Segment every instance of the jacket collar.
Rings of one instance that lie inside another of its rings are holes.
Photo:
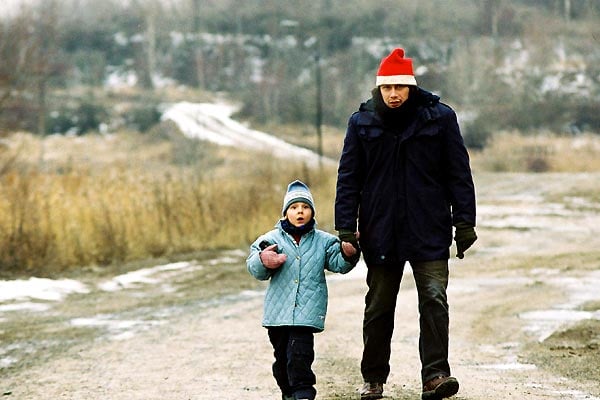
[[[439,110],[435,106],[439,103],[440,97],[419,87],[417,87],[413,95],[417,97],[417,118],[420,120],[425,122],[439,118],[440,114]],[[375,112],[374,103],[372,98],[371,98],[361,104],[359,108],[358,125],[382,125],[382,122],[380,118]]]

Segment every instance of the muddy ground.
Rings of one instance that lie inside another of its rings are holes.
[[[114,276],[145,267],[168,264],[175,260],[156,260],[149,264],[120,266],[111,271],[85,271],[75,277],[91,290],[86,294],[72,294],[60,303],[49,303],[46,311],[4,311],[0,316],[0,393],[7,399],[163,399],[279,399],[279,395],[270,372],[272,354],[265,330],[261,326],[263,283],[255,281],[245,271],[245,250],[187,256],[185,267],[153,269],[152,279],[106,291],[106,285]],[[451,308],[450,362],[461,387],[456,399],[600,399],[600,290],[600,199],[600,174],[488,174],[476,176],[479,210],[477,231],[480,238],[463,260],[452,259],[449,301]],[[325,332],[316,335],[316,369],[318,399],[358,399],[356,389],[360,386],[361,324],[365,290],[363,265],[346,276],[332,275],[330,281],[330,303]],[[408,267],[398,300],[396,330],[393,341],[392,372],[385,393],[387,399],[420,399],[416,294]]]

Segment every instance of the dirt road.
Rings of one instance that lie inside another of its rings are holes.
[[[451,335],[450,362],[462,387],[455,399],[600,399],[598,311],[600,304],[598,264],[600,260],[600,211],[597,204],[599,175],[486,175],[477,177],[479,202],[479,240],[463,261],[452,259],[449,301],[451,308]],[[120,291],[102,291],[110,277],[81,276],[81,280],[94,289],[89,294],[73,295],[43,316],[17,313],[3,315],[1,335],[5,353],[10,340],[17,363],[1,370],[0,388],[6,399],[130,399],[279,399],[270,370],[272,356],[265,329],[260,327],[262,308],[262,283],[253,282],[244,269],[244,250],[227,254],[217,262],[206,259],[191,260],[185,269],[165,268],[155,272],[156,281],[122,286]],[[357,399],[356,389],[361,383],[359,369],[365,266],[360,266],[347,276],[330,277],[330,303],[325,332],[316,336],[316,370],[318,399]],[[392,371],[386,390],[386,399],[420,399],[416,294],[408,267],[398,302],[396,329],[393,341]],[[579,341],[568,341],[558,333],[584,322],[586,326],[574,330]],[[22,345],[36,342],[36,348]]]

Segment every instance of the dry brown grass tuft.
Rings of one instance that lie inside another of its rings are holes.
[[[584,134],[576,136],[559,136],[548,133],[544,133],[533,136],[524,136],[517,133],[503,133],[495,136],[490,144],[482,152],[471,152],[473,168],[481,171],[504,172],[583,172],[600,171],[600,136],[591,134]]]

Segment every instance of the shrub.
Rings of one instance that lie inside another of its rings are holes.
[[[126,116],[126,120],[129,127],[140,132],[146,132],[152,127],[160,121],[161,114],[158,110],[157,105],[153,104],[147,104],[135,108],[128,112]]]
[[[63,134],[70,133],[74,133],[81,135],[91,131],[98,131],[100,124],[107,120],[108,113],[103,106],[90,101],[83,101],[75,108],[64,108],[50,112],[47,118],[47,123],[46,134],[58,133]]]
[[[478,118],[473,121],[464,125],[462,128],[462,132],[466,146],[469,148],[476,150],[481,150],[487,146],[492,137],[492,131],[488,123],[481,118]]]

